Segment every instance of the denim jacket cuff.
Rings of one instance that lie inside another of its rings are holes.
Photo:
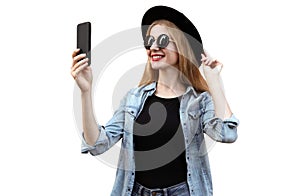
[[[100,132],[98,137],[94,145],[93,146],[88,144],[87,143],[84,137],[84,133],[82,133],[82,140],[81,149],[81,153],[85,154],[86,153],[91,152],[95,150],[97,145],[101,140],[102,137],[103,139],[103,134],[105,135],[104,131],[104,127],[103,126],[99,126],[99,130]]]
[[[234,114],[232,114],[231,117],[228,118],[223,120],[223,122],[227,124],[231,127],[237,127],[240,123],[240,121],[236,118]]]

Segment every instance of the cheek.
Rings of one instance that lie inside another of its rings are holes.
[[[176,52],[169,52],[168,55],[168,60],[169,60],[171,64],[175,64],[178,63],[179,58],[178,57],[178,53]]]
[[[150,50],[146,50],[146,53],[149,58],[150,55]]]
[[[174,52],[173,55],[177,62],[179,60],[179,56],[177,52]]]
[[[167,62],[168,60],[170,64],[177,64],[179,60],[179,57],[177,49],[174,45],[171,44],[170,43],[166,49],[164,49],[167,57],[168,57],[168,58]]]

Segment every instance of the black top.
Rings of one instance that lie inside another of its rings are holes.
[[[185,159],[185,147],[183,134],[180,122],[179,110],[180,104],[180,98],[163,98],[153,95],[148,97],[142,111],[135,121],[133,130],[134,134],[133,139],[134,143],[135,155],[136,175],[135,180],[144,186],[150,188],[162,188],[167,187],[186,181],[187,169],[187,165]]]

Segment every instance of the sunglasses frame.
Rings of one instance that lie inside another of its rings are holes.
[[[158,36],[156,40],[155,39],[154,36],[150,35],[146,36],[144,40],[144,46],[146,50],[150,50],[151,47],[155,41],[158,43],[156,43],[158,47],[158,48],[163,49],[167,47],[170,41],[171,42],[175,42],[171,40],[170,40],[169,36],[165,34],[162,34]],[[167,38],[166,41],[167,42],[161,43],[161,40],[164,38]],[[150,44],[149,45],[149,41],[150,37],[152,39]]]

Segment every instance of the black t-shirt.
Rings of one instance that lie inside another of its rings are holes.
[[[133,138],[134,144],[135,155],[136,175],[135,180],[144,186],[150,188],[162,188],[167,187],[186,181],[187,169],[185,158],[185,149],[184,138],[180,122],[179,110],[181,97],[175,98],[164,98],[158,97],[154,94],[148,97],[143,108],[143,109],[135,121],[133,130],[134,134]]]

